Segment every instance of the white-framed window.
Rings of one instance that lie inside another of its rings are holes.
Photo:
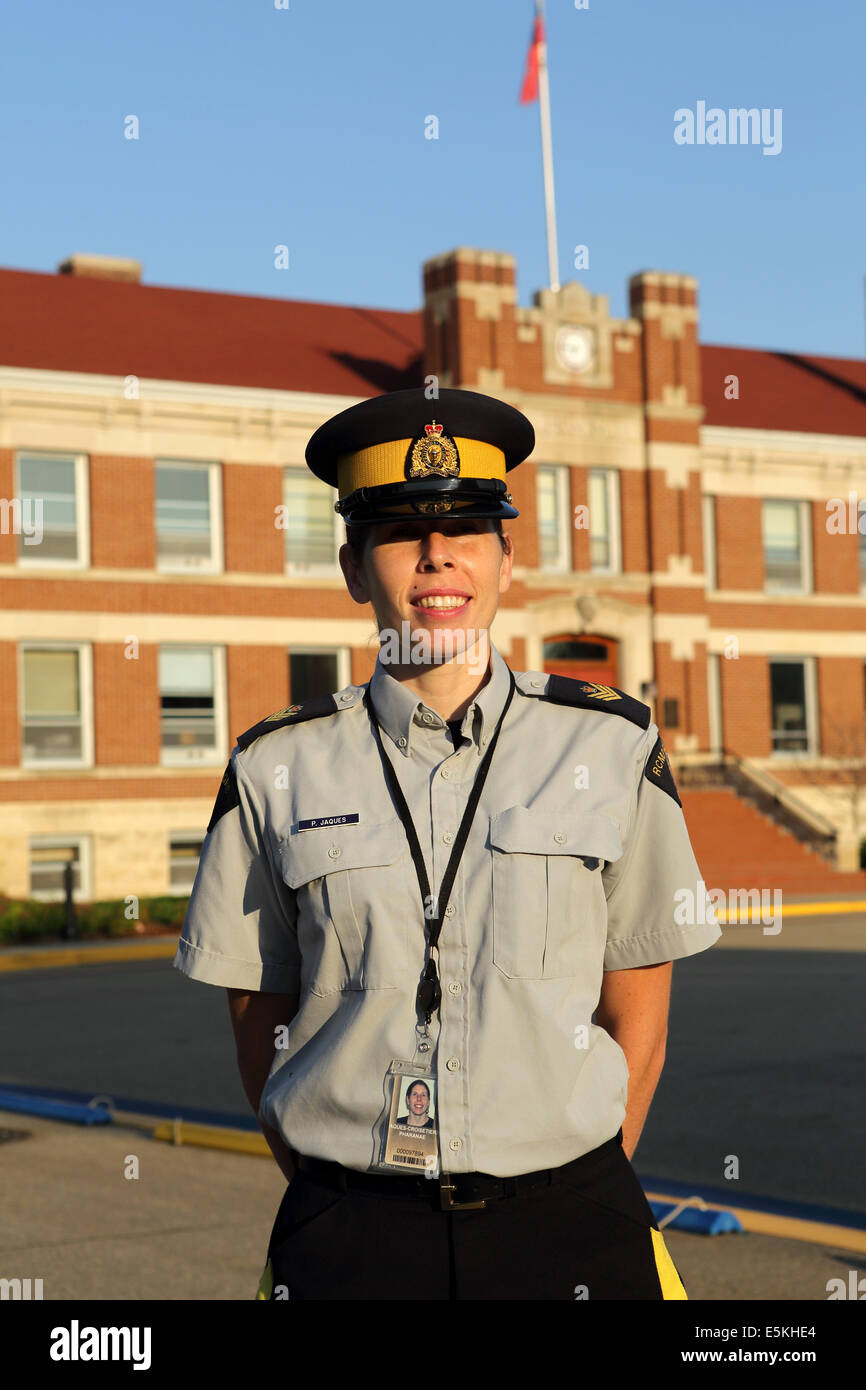
[[[92,900],[92,845],[90,835],[60,835],[56,836],[32,836],[29,841],[29,898],[46,901],[65,901],[65,869],[67,862],[72,864],[72,897],[75,902]]]
[[[703,494],[702,500],[703,551],[704,561],[705,584],[707,590],[714,590],[718,587],[717,570],[716,525],[716,515],[715,496],[708,494]]]
[[[539,568],[544,570],[559,571],[572,569],[571,533],[571,514],[569,490],[569,468],[561,465],[538,465],[536,472],[537,512],[538,526]]]
[[[289,671],[290,703],[301,703],[319,694],[334,692],[351,683],[351,670],[350,652],[348,647],[322,648],[305,646],[291,648],[289,652]]]
[[[14,488],[19,510],[18,529],[18,564],[80,570],[90,566],[89,502],[87,456],[22,450],[16,453]]]
[[[161,761],[163,765],[203,764],[208,765],[219,763],[226,755],[225,651],[223,647],[164,644],[158,650],[159,687],[161,707]]]
[[[175,573],[215,573],[223,570],[221,470],[219,463],[158,459],[155,465],[155,504],[156,566],[159,571]]]
[[[21,766],[35,768],[87,767],[93,765],[92,708],[92,649],[89,643],[47,642],[28,641],[20,643],[19,684],[19,703],[22,737]]]
[[[593,572],[606,573],[619,573],[622,567],[621,540],[619,471],[615,469],[589,469],[588,489],[590,548],[590,567]]]
[[[773,755],[799,755],[814,756],[818,754],[817,685],[814,657],[776,655],[769,662]]]
[[[341,516],[334,511],[334,492],[325,486],[306,469],[287,467],[283,469],[284,545],[285,573],[299,573],[332,572],[338,568],[338,550],[345,540],[345,524]]]
[[[186,895],[190,893],[196,876],[204,837],[201,832],[186,831],[178,831],[169,833],[169,893],[179,895]]]
[[[811,534],[809,520],[809,504],[805,500],[777,499],[764,499],[762,505],[762,531],[765,571],[765,593],[806,593],[812,591]]]

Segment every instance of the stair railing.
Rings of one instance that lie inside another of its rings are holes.
[[[706,754],[707,762],[697,762],[693,753],[689,762],[673,768],[677,781],[684,789],[715,785],[730,785],[736,792],[791,833],[797,840],[812,848],[831,865],[835,865],[836,855],[837,828],[829,819],[815,810],[771,774],[729,749],[722,746],[712,753]]]

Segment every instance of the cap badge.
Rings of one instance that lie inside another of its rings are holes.
[[[425,433],[414,440],[407,452],[405,471],[406,479],[419,478],[432,475],[444,477],[454,477],[460,475],[460,462],[457,447],[453,440],[443,432],[443,426],[434,421],[424,426]]]
[[[419,501],[413,504],[419,512],[425,513],[439,513],[448,511],[453,508],[453,499],[447,499],[426,501]]]

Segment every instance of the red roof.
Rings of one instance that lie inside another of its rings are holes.
[[[706,409],[704,425],[858,436],[866,436],[866,362],[862,359],[834,358],[775,351],[701,344],[702,395]],[[726,377],[737,376],[739,399],[727,400],[724,394]]]
[[[89,277],[0,269],[0,364],[7,366],[221,384],[362,397],[422,384],[423,326],[420,312],[406,312],[153,286]]]
[[[244,386],[363,397],[423,383],[423,327],[421,311],[398,311],[138,284],[90,277],[0,269],[0,363],[8,366]],[[829,358],[774,351],[700,344],[706,425],[866,436],[866,362],[861,359]],[[739,400],[725,400],[724,382],[732,373],[739,378]]]

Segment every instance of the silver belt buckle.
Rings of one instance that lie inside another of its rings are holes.
[[[439,1178],[440,1205],[442,1210],[469,1209],[480,1209],[486,1207],[486,1200],[470,1201],[455,1201],[452,1194],[457,1190],[456,1185],[451,1179],[457,1176],[441,1171]]]

